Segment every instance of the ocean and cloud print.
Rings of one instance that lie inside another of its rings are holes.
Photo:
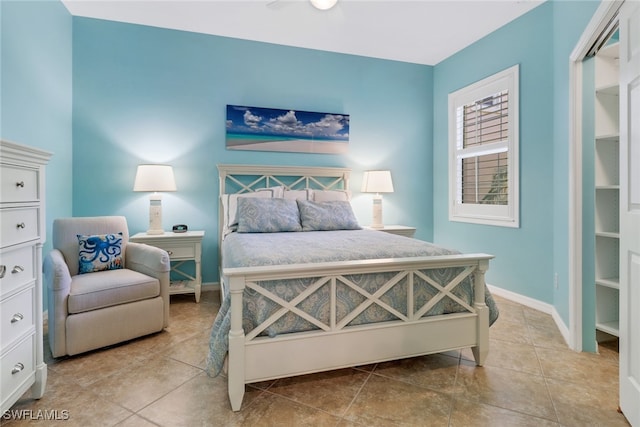
[[[347,152],[349,137],[349,115],[343,114],[324,113],[231,105],[227,105],[226,138],[226,149],[234,150],[271,151],[339,154]]]

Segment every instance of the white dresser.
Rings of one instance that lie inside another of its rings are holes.
[[[0,322],[0,385],[1,413],[7,410],[29,389],[33,398],[40,398],[44,393],[47,375],[47,369],[43,356],[42,246],[45,240],[45,166],[52,154],[41,150],[5,141],[0,141]]]

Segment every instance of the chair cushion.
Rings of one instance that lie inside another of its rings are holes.
[[[78,275],[72,277],[68,301],[68,310],[69,314],[84,312],[155,297],[160,294],[160,282],[156,279],[129,269],[117,269]]]

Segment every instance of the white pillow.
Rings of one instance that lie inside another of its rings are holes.
[[[293,200],[312,200],[313,194],[313,189],[293,190],[289,190],[285,189],[283,193],[283,198]]]
[[[284,186],[274,186],[272,187],[256,189],[253,191],[258,192],[262,192],[267,191],[267,192],[271,191],[272,193],[272,197],[275,198],[283,198],[283,194],[285,190]]]
[[[351,197],[351,193],[347,190],[313,190],[313,201],[317,202],[332,201],[349,201]]]
[[[277,190],[271,189],[261,189],[254,192],[233,194],[224,194],[221,196],[221,200],[223,208],[223,224],[222,237],[236,230],[238,225],[237,206],[237,201],[239,197],[271,198],[275,197]]]

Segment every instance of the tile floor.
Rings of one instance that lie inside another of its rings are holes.
[[[615,348],[602,347],[599,354],[576,353],[568,350],[550,316],[497,297],[502,316],[491,329],[491,349],[484,367],[475,367],[469,350],[441,354],[268,382],[248,387],[242,410],[236,414],[229,409],[225,377],[209,378],[203,370],[209,331],[219,305],[218,292],[205,292],[199,305],[188,295],[172,296],[170,327],[163,332],[124,344],[78,356],[54,360],[48,355],[48,382],[45,396],[37,401],[24,396],[12,409],[36,418],[52,413],[68,420],[0,420],[2,426],[39,425],[92,426],[341,426],[629,426],[623,416],[616,412],[618,400],[618,355]]]

